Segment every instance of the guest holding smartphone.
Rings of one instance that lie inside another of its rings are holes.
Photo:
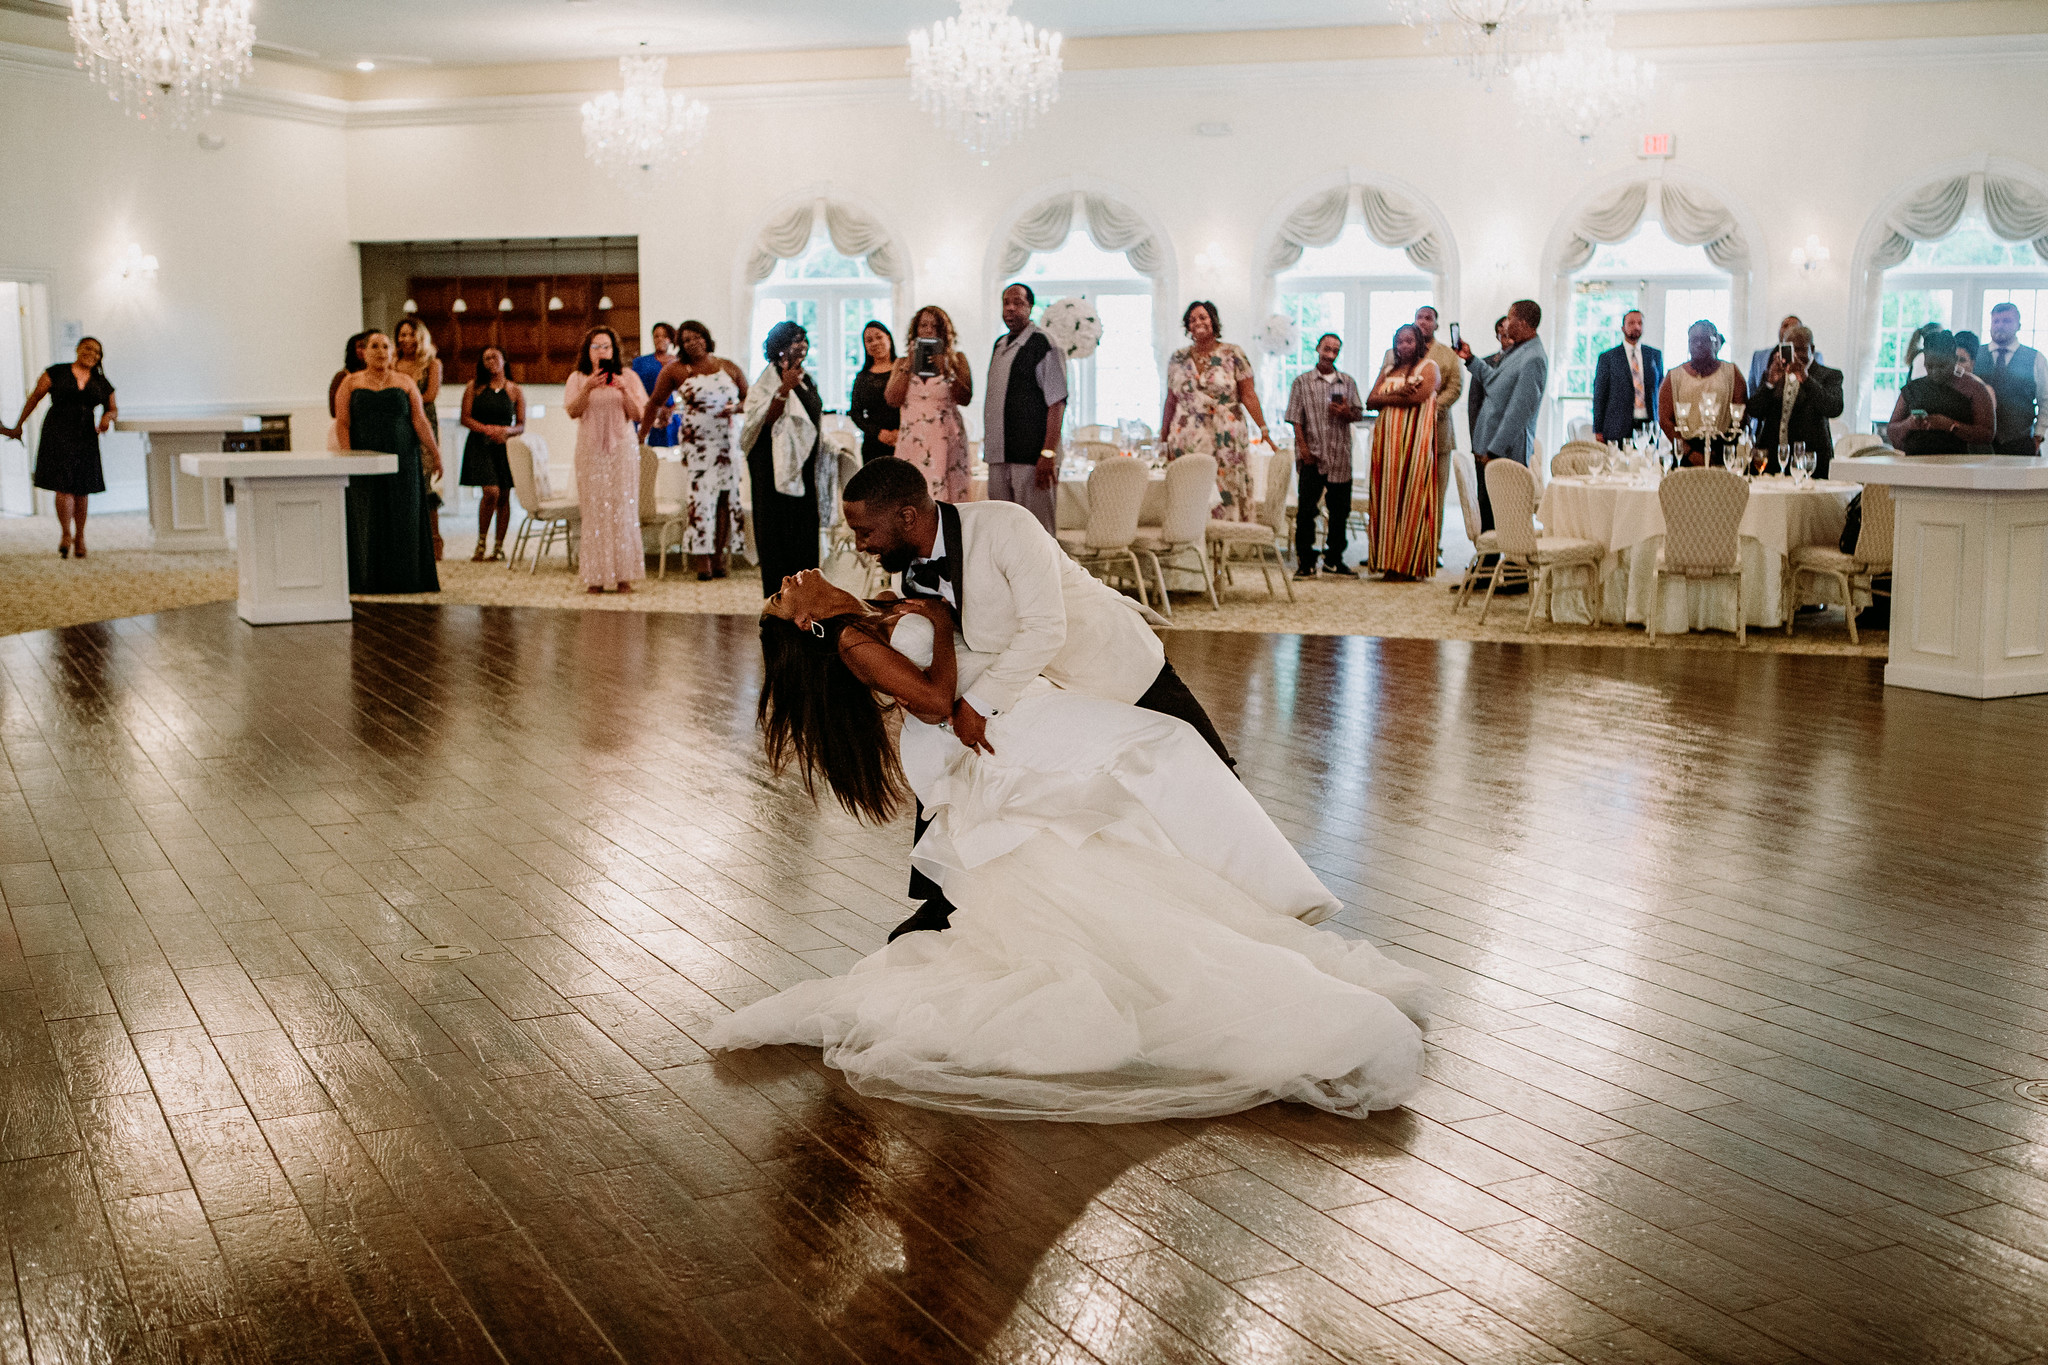
[[[1779,452],[1800,443],[1815,455],[1815,476],[1826,479],[1833,455],[1830,422],[1844,411],[1843,374],[1820,363],[1810,330],[1796,321],[1785,340],[1772,350],[1755,391],[1749,396],[1745,419],[1756,422],[1755,440],[1768,457],[1768,472],[1785,473],[1778,460]]]
[[[564,409],[578,424],[575,466],[581,525],[579,557],[581,575],[588,592],[601,595],[607,584],[615,584],[620,593],[631,593],[633,582],[645,576],[645,562],[639,512],[639,445],[636,428],[648,398],[637,376],[623,365],[617,333],[607,326],[599,326],[586,333],[577,367],[566,385]]]
[[[822,404],[815,384],[803,367],[808,354],[808,334],[800,325],[784,320],[770,329],[762,345],[767,366],[746,392],[740,439],[747,458],[753,513],[754,544],[762,576],[764,599],[780,590],[784,577],[819,567],[821,526],[817,490]]]
[[[923,473],[935,501],[959,502],[967,499],[970,474],[966,435],[960,408],[972,400],[974,390],[969,361],[956,349],[954,327],[944,309],[929,305],[918,310],[911,321],[911,353],[898,360],[884,392],[884,402],[899,409],[901,424],[894,454],[917,466]]]

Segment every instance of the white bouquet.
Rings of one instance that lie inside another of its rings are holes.
[[[1283,356],[1294,353],[1302,338],[1299,324],[1292,318],[1284,314],[1274,314],[1263,323],[1253,336],[1254,347],[1262,354],[1268,356]]]
[[[1085,360],[1094,354],[1103,333],[1103,324],[1086,296],[1073,296],[1060,299],[1046,307],[1040,325],[1068,359]]]

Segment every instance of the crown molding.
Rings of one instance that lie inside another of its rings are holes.
[[[215,109],[236,113],[339,128],[347,122],[350,102],[335,97],[248,84],[226,94]],[[70,52],[29,45],[0,41],[0,73],[34,79],[83,82],[89,79]]]

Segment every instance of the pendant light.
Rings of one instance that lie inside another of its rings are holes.
[[[549,312],[562,310],[565,305],[558,292],[553,292],[559,279],[559,239],[550,239],[550,275],[551,293],[546,305]]]
[[[463,278],[461,245],[458,241],[456,245],[457,279],[456,297],[451,307],[451,312],[455,314],[462,314],[468,312],[468,305],[462,295]]]
[[[613,308],[614,304],[606,289],[608,270],[608,237],[601,240],[600,297],[596,306],[598,311],[607,312]]]
[[[509,292],[509,278],[507,260],[508,239],[501,239],[501,276],[503,280],[501,286],[505,291],[498,302],[498,311],[502,313],[514,312],[514,303]]]
[[[406,253],[405,260],[407,296],[402,305],[402,312],[406,315],[416,315],[418,311],[418,304],[411,294],[414,273],[415,269],[413,243],[407,242],[405,248]]]

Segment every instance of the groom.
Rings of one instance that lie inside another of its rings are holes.
[[[1027,509],[1009,502],[935,503],[920,468],[898,457],[882,457],[865,464],[844,487],[844,515],[860,552],[875,555],[885,571],[903,574],[905,596],[943,598],[953,609],[957,639],[959,694],[950,727],[969,748],[988,749],[986,722],[1015,705],[1025,686],[1040,674],[1063,688],[1171,715],[1192,725],[1228,765],[1235,762],[1204,709],[1177,674],[1137,604],[1099,581],[1070,559]],[[923,902],[919,910],[889,935],[947,928],[952,906],[935,882],[913,869],[909,895]],[[920,805],[916,833],[921,838],[927,822]]]

